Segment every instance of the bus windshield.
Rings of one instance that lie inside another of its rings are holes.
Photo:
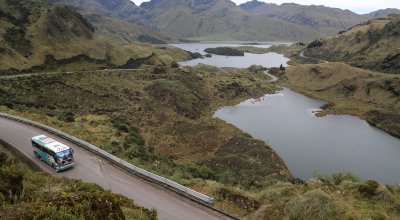
[[[64,151],[56,153],[57,157],[63,158],[64,157],[68,158],[72,156],[72,154],[71,150],[68,150]]]

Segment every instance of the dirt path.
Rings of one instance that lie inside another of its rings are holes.
[[[300,56],[306,58],[310,58],[305,56],[304,55],[304,50],[300,55]],[[324,62],[327,63],[329,62],[324,60],[323,60],[319,60]],[[314,57],[313,59],[315,59]]]
[[[263,81],[260,82],[274,82],[278,80],[278,78],[277,77],[272,75],[268,73],[268,70],[267,70],[265,71],[264,72],[264,73],[272,78],[271,80]]]

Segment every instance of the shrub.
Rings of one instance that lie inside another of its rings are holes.
[[[346,181],[357,182],[361,182],[361,176],[358,174],[354,172],[347,172],[343,171],[345,172],[340,172],[334,173],[331,175],[324,175],[318,174],[317,177],[319,179],[323,182],[337,185],[341,184],[342,181]]]
[[[308,48],[321,47],[322,46],[322,42],[317,40],[315,41],[310,43],[307,47]]]
[[[138,138],[134,136],[127,136],[125,141],[129,144],[136,144],[142,146],[145,144],[145,140],[141,139],[143,138]]]
[[[114,117],[116,118],[112,118],[111,121],[111,122],[114,126],[120,124],[124,123],[125,119],[124,119],[120,117]]]
[[[175,61],[174,60],[171,64],[171,68],[179,68],[179,64]]]
[[[279,70],[284,71],[285,69],[282,64],[281,64],[279,68]]]
[[[290,179],[289,182],[295,185],[301,185],[305,183],[305,181],[299,178],[292,178],[294,179]]]
[[[69,112],[66,112],[62,114],[57,117],[58,119],[66,122],[74,122],[75,120],[75,114],[71,111],[67,111]]]
[[[130,132],[133,132],[138,134],[140,131],[140,129],[138,127],[134,126],[130,126],[129,129]]]
[[[107,151],[112,153],[113,154],[114,154],[121,151],[122,150],[122,146],[116,141],[112,141],[112,142],[105,145],[104,148]]]
[[[316,189],[308,192],[293,199],[288,202],[286,207],[289,212],[291,219],[322,219],[333,218],[339,214],[338,206],[336,201],[320,189]]]
[[[358,191],[363,194],[364,194],[368,197],[371,197],[375,195],[376,191],[380,184],[377,181],[373,180],[369,180],[364,184],[359,186],[359,187]]]
[[[153,153],[155,149],[156,148],[152,145],[149,145],[147,148],[150,153]]]
[[[215,172],[213,171],[209,168],[205,166],[202,166],[199,170],[200,177],[203,179],[211,179],[215,178]]]
[[[48,106],[47,104],[47,108],[53,110],[57,108],[52,104],[49,104]]]
[[[54,117],[56,115],[53,113],[46,113],[47,116]]]
[[[129,131],[127,125],[123,124],[118,124],[117,127],[118,130],[123,132],[128,133]]]
[[[238,182],[236,178],[234,176],[233,172],[228,170],[224,172],[219,175],[219,182],[220,182],[226,185],[232,185],[232,186],[237,184]]]
[[[154,219],[157,219],[158,213],[157,209],[153,207],[150,212],[150,217]]]

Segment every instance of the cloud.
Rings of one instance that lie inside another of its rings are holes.
[[[357,13],[367,13],[381,9],[391,8],[395,8],[400,9],[400,0],[381,0],[377,1],[367,0],[334,0],[336,1],[328,0],[289,0],[290,2],[299,4],[304,5],[323,5],[328,7],[344,9],[347,9]],[[279,5],[283,3],[287,3],[289,1],[281,0],[267,0],[269,1],[262,0],[258,0],[270,3],[274,3]],[[231,0],[238,5],[247,2],[251,0]],[[131,0],[137,5],[138,5],[147,0]]]

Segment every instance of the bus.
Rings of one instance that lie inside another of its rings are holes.
[[[41,136],[36,136],[31,138],[32,146],[34,150],[33,151],[36,157],[45,162],[54,168],[57,172],[63,170],[70,168],[74,166],[74,158],[73,156],[74,152],[71,148],[44,135],[39,135]]]

